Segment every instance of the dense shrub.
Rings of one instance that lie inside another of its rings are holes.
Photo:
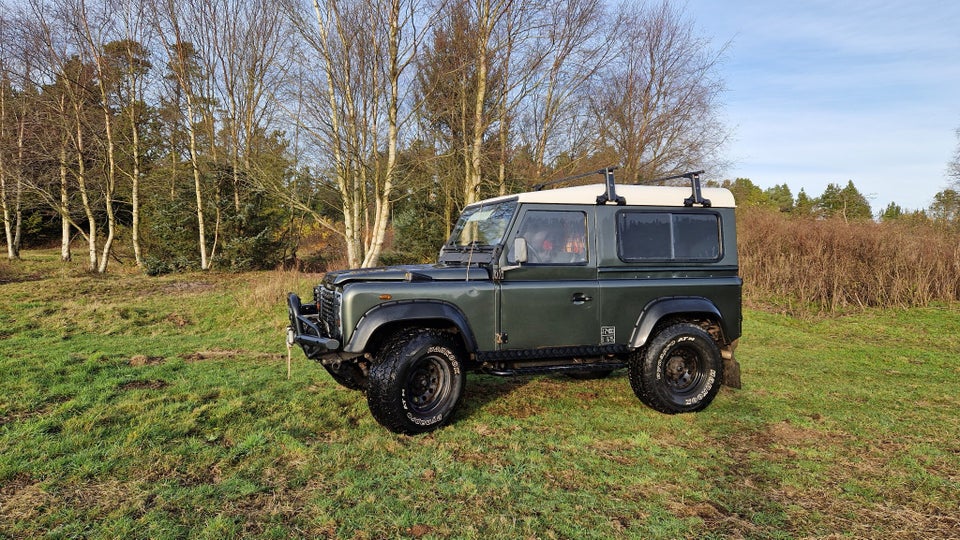
[[[891,222],[877,223],[870,221],[848,222],[838,218],[824,219],[792,217],[778,212],[755,208],[744,208],[738,215],[738,238],[741,272],[745,282],[745,296],[748,301],[780,304],[788,310],[807,309],[830,311],[869,306],[894,307],[924,306],[937,302],[952,302],[960,300],[960,234],[930,223],[918,224]]]

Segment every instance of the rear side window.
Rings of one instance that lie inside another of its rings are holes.
[[[712,213],[635,212],[625,211],[618,214],[618,249],[620,258],[627,262],[650,261],[717,261],[721,255],[721,231],[719,215]]]

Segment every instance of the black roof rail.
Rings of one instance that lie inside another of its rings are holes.
[[[609,171],[615,170],[618,166],[611,166],[601,169],[587,172],[575,175],[564,177],[546,182],[535,184],[533,187],[533,191],[541,191],[543,188],[557,184],[582,178],[596,174],[605,174]]]
[[[565,177],[547,182],[534,185],[532,190],[539,191],[545,187],[568,181],[574,180],[596,174],[604,174],[606,187],[605,192],[597,197],[597,204],[602,205],[610,202],[614,202],[618,205],[626,205],[625,198],[616,194],[616,190],[614,176],[614,171],[619,167],[615,166],[610,166],[605,168],[576,175]]]

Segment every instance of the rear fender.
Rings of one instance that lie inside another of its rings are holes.
[[[644,346],[650,338],[657,323],[665,317],[673,315],[703,315],[716,319],[719,324],[723,319],[719,310],[710,300],[702,297],[674,297],[655,300],[645,306],[639,316],[631,337],[630,348],[639,348]]]

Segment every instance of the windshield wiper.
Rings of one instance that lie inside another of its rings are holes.
[[[483,244],[478,241],[474,241],[466,245],[448,244],[445,247],[446,250],[460,253],[464,253],[472,251],[477,252],[484,252],[491,251],[494,247],[493,245]]]

